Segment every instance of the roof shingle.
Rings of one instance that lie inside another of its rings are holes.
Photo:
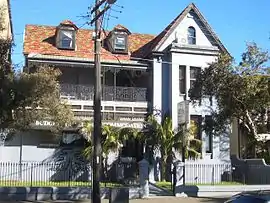
[[[81,29],[76,30],[76,50],[63,50],[59,49],[55,46],[56,42],[56,37],[55,35],[57,27],[55,26],[30,25],[26,25],[25,31],[25,35],[23,51],[24,54],[27,55],[31,53],[38,54],[58,56],[74,57],[85,58],[94,58],[94,41],[92,40],[92,36],[93,30]],[[129,36],[129,55],[117,54],[113,54],[106,49],[102,48],[101,53],[101,58],[105,60],[131,60],[132,56],[140,57],[144,57],[144,52],[143,47],[156,37],[154,35],[146,34],[141,34],[131,33]],[[70,25],[71,21],[65,21],[61,23],[67,23]],[[108,32],[105,33],[107,36]]]

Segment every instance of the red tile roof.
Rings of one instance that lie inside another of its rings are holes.
[[[37,54],[59,56],[70,57],[85,58],[90,59],[94,58],[93,49],[94,51],[94,41],[92,40],[92,36],[93,30],[81,29],[76,30],[76,50],[61,50],[56,47],[55,44],[56,37],[55,36],[57,26],[28,25],[26,25],[25,33],[24,46],[23,51],[25,55],[32,53]],[[146,52],[144,48],[146,44],[150,43],[155,37],[154,35],[144,34],[139,34],[131,33],[129,36],[129,55],[115,54],[110,53],[107,49],[102,48],[101,60],[131,60],[131,56],[138,57],[143,57]],[[70,21],[67,20],[62,22],[62,23],[70,25],[75,25]],[[122,30],[125,27],[121,26]]]
[[[74,27],[77,31],[78,27],[71,21],[69,20],[65,20],[61,22],[60,25],[61,26],[69,26]]]

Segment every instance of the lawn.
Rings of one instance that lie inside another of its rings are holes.
[[[4,181],[0,181],[0,187],[41,187],[89,187],[91,186],[91,182],[87,182],[71,181],[63,181],[59,182],[49,181],[32,181],[34,182],[26,181],[17,181],[8,180]],[[107,187],[111,188],[112,187],[120,187],[124,185],[117,183],[102,183],[101,182],[100,187]]]
[[[207,183],[209,184],[191,184],[187,183],[186,185],[188,186],[190,185],[205,186],[228,186],[233,185],[231,186],[238,185],[243,185],[243,184],[236,182],[227,182],[225,181],[223,182],[211,184]],[[156,185],[164,189],[168,190],[172,190],[172,183],[170,182],[156,182]]]
[[[53,181],[31,181],[33,182],[27,181],[18,181],[8,180],[2,181],[0,179],[0,187],[91,187],[91,182],[68,181],[55,182]],[[214,185],[220,186],[225,185],[223,186],[234,185],[242,185],[241,183],[233,182],[219,182],[221,183],[209,184],[185,184],[188,185],[209,186]],[[156,185],[164,189],[168,190],[172,190],[172,183],[170,182],[156,182]],[[100,187],[102,188],[107,187],[112,188],[124,186],[122,184],[118,183],[114,183],[108,182],[110,183],[100,183]]]

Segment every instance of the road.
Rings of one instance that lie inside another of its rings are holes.
[[[128,201],[131,203],[224,203],[225,199],[223,198],[186,198],[168,197],[157,197],[156,198],[142,199],[138,199]],[[81,200],[73,201],[60,200],[58,201],[37,201],[35,202],[42,203],[89,203],[92,201],[88,200],[80,201]],[[0,201],[0,203],[28,203],[32,201],[30,201]],[[109,203],[109,201],[107,200],[102,200],[102,203]]]

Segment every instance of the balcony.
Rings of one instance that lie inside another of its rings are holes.
[[[133,102],[146,102],[148,101],[147,94],[147,88],[130,87],[108,86],[103,86],[102,91],[102,100],[105,101],[112,101]],[[60,84],[60,90],[61,98],[73,100],[93,101],[94,97],[94,86],[89,85],[65,84]]]

